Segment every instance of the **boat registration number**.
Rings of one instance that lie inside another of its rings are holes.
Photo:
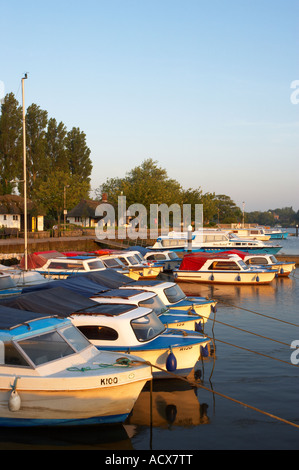
[[[100,385],[108,385],[117,384],[118,382],[118,377],[105,377],[107,378],[102,378],[100,382]]]

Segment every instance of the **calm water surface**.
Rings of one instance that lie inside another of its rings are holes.
[[[216,350],[214,356],[197,364],[202,374],[200,379],[192,373],[188,381],[176,380],[154,381],[152,391],[146,386],[139,398],[130,416],[122,426],[94,426],[82,428],[59,429],[19,430],[0,429],[0,449],[91,449],[108,451],[121,450],[184,451],[218,449],[280,449],[299,450],[299,368],[291,363],[291,342],[299,339],[299,268],[295,274],[286,279],[278,278],[270,286],[199,286],[195,284],[180,284],[187,294],[206,296],[218,300],[217,313],[211,316],[204,333],[214,338]],[[286,240],[274,242],[283,244],[282,254],[299,254],[299,238],[290,237]],[[233,402],[231,398],[238,400],[241,404]],[[213,394],[210,389],[222,395]],[[200,384],[209,389],[201,389]]]

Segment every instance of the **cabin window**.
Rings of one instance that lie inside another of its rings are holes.
[[[154,312],[147,315],[138,318],[131,321],[132,327],[138,341],[143,342],[148,341],[152,339],[163,332],[165,328],[163,324]]]
[[[126,258],[121,257],[120,259],[123,264],[127,266],[129,265],[128,260],[127,262]]]
[[[73,326],[69,326],[61,330],[61,332],[67,341],[77,352],[79,352],[91,345],[90,344],[77,328]]]
[[[90,270],[94,270],[103,268],[105,267],[103,263],[101,262],[103,261],[98,260],[97,261],[93,261],[88,263],[88,265],[90,269]]]
[[[104,259],[104,262],[107,267],[112,267],[110,268],[116,267],[114,268],[118,267],[118,269],[121,265],[122,266],[121,262],[118,261],[120,260],[114,259]]]
[[[143,307],[151,309],[158,315],[162,314],[163,313],[167,310],[166,306],[164,304],[156,294],[155,296],[146,300],[142,301],[140,301],[138,305],[141,307]]]
[[[71,263],[73,262],[65,263],[54,261],[56,262],[51,262],[48,267],[48,269],[52,269],[69,270],[76,270],[83,269],[83,264],[81,263]]]
[[[39,365],[59,359],[74,354],[74,350],[71,347],[65,340],[56,330],[52,332],[43,334],[38,336],[32,337],[19,341],[18,340],[18,344],[30,359],[35,365]]]
[[[252,258],[249,258],[251,259],[247,260],[246,264],[251,264],[256,265],[256,264],[260,265],[264,264],[262,265],[266,265],[268,264],[267,259],[266,259],[263,257],[256,257]]]
[[[21,354],[13,343],[5,343],[4,348],[4,364],[6,365],[17,366],[21,366],[30,367],[30,365],[29,364]]]
[[[165,260],[166,258],[167,257],[163,254],[155,254],[157,255],[152,255],[147,258],[149,260]]]
[[[186,298],[186,296],[182,290],[178,285],[175,285],[164,289],[164,293],[169,303],[169,304],[176,303]]]
[[[230,261],[231,262],[216,261],[212,263],[208,269],[211,270],[240,270],[240,268],[237,263]]]
[[[92,341],[93,340],[103,340],[114,341],[118,339],[118,335],[117,331],[109,327],[103,326],[96,326],[90,325],[92,326],[78,326],[78,329],[83,333],[85,337]]]

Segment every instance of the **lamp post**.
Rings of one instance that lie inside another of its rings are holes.
[[[23,116],[22,121],[23,119],[23,162],[24,184],[24,258],[25,262],[24,267],[26,272],[28,268],[28,250],[27,227],[27,180],[26,157],[26,134],[25,111],[25,101],[24,84],[24,80],[27,79],[27,72],[22,79],[22,100]]]
[[[64,231],[66,227],[66,212],[67,214],[66,205],[66,189],[70,187],[70,185],[65,185],[64,188]]]

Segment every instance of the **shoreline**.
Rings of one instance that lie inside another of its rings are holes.
[[[96,242],[94,235],[81,235],[83,236],[67,237],[55,237],[39,239],[28,239],[28,252],[43,251],[92,251],[100,248],[101,243]],[[24,240],[17,238],[15,239],[6,239],[0,240],[0,259],[18,258],[24,254]],[[275,255],[278,261],[295,262],[297,267],[299,265],[299,254],[296,255],[281,253]],[[118,249],[127,248],[128,244],[119,244]],[[104,242],[103,247],[109,248],[109,243]],[[110,246],[114,245],[113,240]]]

